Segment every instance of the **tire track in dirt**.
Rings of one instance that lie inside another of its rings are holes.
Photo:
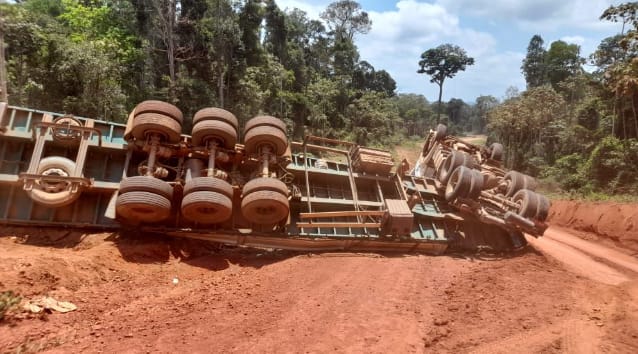
[[[591,255],[602,259],[606,262],[625,268],[633,272],[638,273],[638,259],[621,252],[612,249],[607,247],[584,240],[569,233],[567,231],[552,227],[545,231],[544,238],[555,240]]]
[[[547,255],[563,263],[566,267],[574,272],[586,277],[604,284],[613,285],[618,285],[631,279],[628,276],[617,270],[609,266],[595,260],[588,255],[579,250],[568,245],[550,238],[536,238],[526,235],[526,239],[534,248]]]

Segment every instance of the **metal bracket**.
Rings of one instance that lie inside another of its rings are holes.
[[[74,194],[80,187],[91,187],[94,183],[94,178],[75,177],[63,176],[47,175],[24,173],[19,173],[19,181],[23,182],[23,188],[25,191],[29,191],[33,188],[33,184],[37,182],[66,182],[71,184],[71,190]]]

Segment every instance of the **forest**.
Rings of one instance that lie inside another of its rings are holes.
[[[123,122],[132,108],[143,99],[158,99],[176,104],[188,118],[202,107],[217,106],[233,112],[242,123],[258,114],[271,114],[286,121],[290,135],[299,140],[305,133],[354,141],[360,144],[389,148],[408,139],[419,139],[439,121],[448,125],[452,132],[488,134],[488,142],[499,141],[506,147],[507,166],[533,175],[562,190],[585,193],[638,194],[638,3],[630,3],[609,7],[599,20],[623,23],[623,32],[606,37],[590,57],[582,57],[579,46],[558,40],[546,45],[540,34],[532,37],[520,69],[528,85],[523,92],[510,87],[502,98],[479,96],[473,103],[454,98],[440,104],[419,94],[397,93],[395,79],[382,68],[376,68],[359,56],[354,37],[366,34],[374,24],[356,1],[342,0],[328,5],[317,20],[298,9],[281,9],[274,0],[21,0],[0,4],[0,32],[4,36],[10,104]],[[414,58],[415,78],[430,86],[426,73],[437,83],[435,74],[419,68],[419,58]],[[465,63],[470,71],[473,59]],[[595,70],[583,69],[587,63]]]

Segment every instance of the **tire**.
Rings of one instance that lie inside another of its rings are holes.
[[[270,126],[258,126],[249,130],[244,137],[244,143],[246,151],[250,154],[258,153],[261,145],[270,145],[273,149],[273,153],[278,156],[283,155],[286,151],[288,144],[287,138],[284,132],[277,128]]]
[[[234,149],[237,142],[237,130],[231,125],[223,121],[211,120],[202,120],[193,126],[192,133],[192,144],[195,146],[203,146],[208,139],[218,139],[220,142],[222,147],[226,149]]]
[[[289,192],[288,188],[285,183],[277,179],[273,178],[260,177],[251,180],[243,186],[242,194],[244,197],[254,192],[259,191],[270,191],[277,192],[285,196],[288,196]]]
[[[502,161],[503,148],[502,144],[498,143],[493,143],[490,147],[490,159],[497,161]]]
[[[229,197],[220,193],[211,191],[192,191],[182,199],[181,212],[185,219],[202,224],[216,224],[228,220],[232,214],[232,203]]]
[[[33,188],[27,192],[30,198],[36,203],[53,208],[64,206],[74,202],[81,194],[79,190],[73,194],[69,188],[69,184],[62,182],[63,183],[41,184],[34,184]],[[53,174],[64,176],[72,176],[76,166],[73,161],[63,157],[57,156],[42,158],[38,166],[37,173],[42,175]]]
[[[549,211],[551,204],[547,197],[541,194],[536,193],[538,194],[539,200],[538,207],[536,215],[536,219],[537,219],[542,222],[546,221],[547,217],[548,217]]]
[[[507,197],[511,197],[520,190],[524,188],[524,178],[522,174],[516,171],[508,171],[503,178],[504,181],[508,182],[506,191],[505,196]]]
[[[530,219],[535,218],[538,211],[539,200],[539,196],[535,192],[525,189],[521,189],[513,196],[512,201],[515,203],[519,204],[517,214],[526,218]]]
[[[239,124],[237,119],[235,115],[228,111],[220,108],[212,107],[207,107],[209,108],[204,108],[195,113],[192,124],[194,125],[200,121],[211,120],[215,120],[225,122],[233,126],[235,130],[238,130]]]
[[[160,195],[143,191],[132,191],[118,195],[116,202],[116,213],[125,219],[136,222],[149,223],[153,223],[160,222],[166,219],[170,216],[171,208],[171,204],[170,200]]]
[[[156,113],[144,113],[135,116],[131,132],[132,136],[139,140],[145,140],[148,133],[155,132],[163,136],[164,141],[171,144],[178,143],[181,137],[181,124],[177,121],[169,116]]]
[[[269,126],[277,128],[282,131],[285,135],[287,132],[286,125],[283,121],[278,118],[271,116],[258,116],[249,120],[246,124],[244,128],[244,134],[246,134],[252,129],[256,127],[263,126]]]
[[[458,198],[465,198],[469,195],[472,185],[472,181],[473,175],[472,170],[465,166],[459,166],[451,173],[448,181],[446,186],[445,197],[446,201],[452,201]]]
[[[438,124],[436,129],[435,140],[435,141],[439,141],[443,139],[447,134],[447,126],[443,124]]]
[[[242,199],[241,210],[245,218],[252,223],[262,225],[267,225],[276,224],[288,216],[289,212],[289,201],[283,194],[276,192],[264,190],[259,191],[255,191],[246,196]]]
[[[183,122],[183,115],[180,109],[173,105],[168,103],[156,100],[148,100],[140,103],[135,107],[134,112],[134,116],[150,113],[158,114],[168,116],[175,120],[181,125]]]
[[[173,189],[170,184],[162,180],[148,176],[133,176],[123,179],[120,183],[119,193],[123,194],[131,192],[147,192],[160,195],[170,200],[173,198]]]
[[[484,176],[481,172],[477,170],[471,169],[472,176],[471,181],[471,185],[470,190],[467,197],[473,200],[478,200],[483,189],[484,183]]]
[[[195,192],[203,191],[216,192],[221,194],[229,198],[232,198],[234,193],[233,188],[231,184],[221,179],[212,177],[196,177],[186,182],[183,192],[184,196],[188,195]]]
[[[441,169],[439,173],[439,179],[442,184],[447,184],[449,178],[451,174],[457,167],[462,166],[469,166],[471,158],[467,153],[461,151],[453,150],[452,149],[452,153],[446,158],[442,164]]]
[[[524,189],[529,189],[527,190],[535,191],[537,187],[537,184],[536,179],[528,175],[524,175],[525,179],[524,184]]]

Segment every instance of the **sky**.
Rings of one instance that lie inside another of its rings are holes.
[[[417,73],[421,53],[444,43],[459,45],[475,60],[475,64],[444,83],[443,99],[460,98],[467,102],[474,102],[479,95],[491,95],[499,99],[503,98],[508,87],[514,86],[520,91],[525,90],[525,81],[520,68],[532,35],[539,34],[544,40],[547,48],[556,39],[579,45],[581,49],[581,56],[587,58],[597,47],[601,40],[621,31],[621,24],[598,20],[605,8],[627,1],[593,0],[405,0],[396,1],[359,0],[363,10],[367,12],[372,22],[370,33],[357,35],[355,41],[360,53],[360,59],[367,61],[378,70],[387,70],[396,81],[398,93],[421,93],[430,101],[438,100],[438,85],[430,83],[428,75]],[[307,12],[310,18],[319,19],[319,14],[333,1],[327,0],[275,0],[281,9],[298,8]]]

